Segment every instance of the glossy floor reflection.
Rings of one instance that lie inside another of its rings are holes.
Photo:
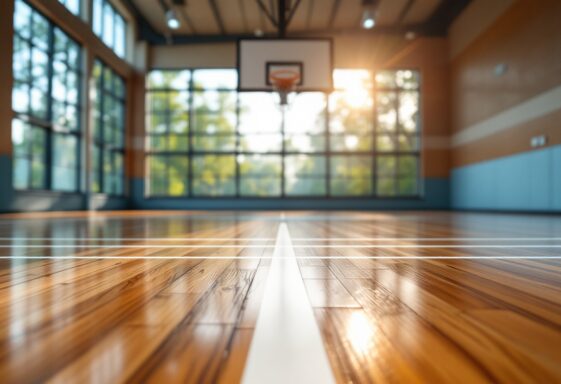
[[[556,216],[485,215],[460,213],[236,212],[110,212],[91,215],[80,213],[4,215],[0,217],[0,376],[3,382],[237,382],[241,381],[262,304],[280,225],[286,222],[298,267],[335,378],[339,383],[398,382],[561,382],[561,218]]]

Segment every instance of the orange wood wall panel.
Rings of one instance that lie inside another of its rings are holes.
[[[453,131],[457,132],[541,93],[561,83],[561,0],[519,0],[500,17],[487,31],[482,34],[463,52],[452,63],[452,84],[453,116],[452,123]],[[501,62],[508,65],[508,72],[500,77],[495,76],[494,67]]]
[[[0,155],[9,155],[12,153],[11,136],[11,127],[12,105],[11,101],[12,93],[12,66],[13,30],[13,18],[14,0],[0,0],[0,53],[2,58],[0,61],[0,149]]]
[[[548,140],[546,145],[561,145],[561,109],[555,112],[516,127],[470,143],[454,149],[452,159],[452,167],[458,167],[492,159],[516,154],[524,151],[533,150],[530,146],[530,141],[533,136],[545,134]]]

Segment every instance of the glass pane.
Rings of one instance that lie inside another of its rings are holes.
[[[372,192],[372,157],[368,156],[332,156],[330,160],[331,172],[331,194],[335,196],[349,196],[370,195]]]
[[[368,196],[372,194],[372,179],[347,179],[331,178],[331,188],[330,192],[332,196]]]
[[[326,135],[286,135],[285,147],[287,151],[304,152],[322,152],[326,150]]]
[[[269,152],[280,152],[282,149],[282,135],[273,133],[271,134],[261,134],[245,135],[240,137],[239,151],[244,152],[256,152],[260,153]]]
[[[166,174],[167,176],[166,157],[164,156],[147,156],[148,180],[148,194],[152,196],[166,195],[167,191],[167,181]]]
[[[31,187],[39,189],[45,188],[46,176],[45,158],[46,150],[46,132],[41,128],[33,127],[31,131],[31,141],[32,139],[31,148],[32,161],[31,168]]]
[[[420,81],[419,78],[419,74],[417,71],[407,70],[397,70],[395,78],[396,84],[399,88],[408,89],[418,89]]]
[[[392,89],[397,87],[396,80],[395,71],[381,71],[376,74],[375,78],[377,87],[380,88]]]
[[[326,184],[325,180],[326,170],[326,160],[325,156],[293,155],[289,155],[285,157],[285,191],[287,195],[322,195],[326,193]]]
[[[396,192],[396,180],[392,178],[389,178],[381,177],[377,179],[377,195],[379,196],[386,197],[390,197],[395,196]]]
[[[378,132],[395,132],[397,129],[397,114],[396,110],[397,106],[397,97],[395,93],[391,92],[379,92],[377,95],[377,128]]]
[[[221,113],[195,113],[193,116],[193,127],[196,132],[212,134],[220,133],[225,134],[234,134],[236,129],[236,117],[234,111],[223,110]]]
[[[371,151],[372,147],[372,134],[363,135],[365,134],[338,134],[331,136],[331,150],[334,151],[348,152],[355,151]]]
[[[253,133],[280,132],[281,126],[281,115],[277,106],[271,93],[244,93],[239,93],[240,109],[240,116],[239,129],[240,133]]]
[[[31,79],[31,46],[25,41],[17,37],[17,34],[14,39],[13,66],[13,71],[14,79],[21,81],[29,82]]]
[[[105,1],[103,9],[103,29],[102,34],[103,32],[102,38],[103,42],[108,46],[112,48],[114,47],[114,18],[115,16],[113,8]]]
[[[243,177],[265,177],[269,176],[280,177],[282,167],[281,156],[277,155],[268,155],[254,154],[252,155],[239,155],[237,159],[240,169],[240,175]]]
[[[352,93],[356,92],[357,96],[362,93],[363,95],[365,90],[372,89],[372,77],[370,71],[363,69],[335,69],[333,76],[335,89],[341,89]]]
[[[190,71],[186,70],[176,71],[165,70],[167,71],[159,70],[149,72],[147,83],[147,89],[153,89],[157,88],[166,89],[185,90],[189,88],[190,75]]]
[[[400,130],[409,133],[413,133],[418,130],[419,110],[419,94],[416,92],[401,92],[399,95],[399,116]]]
[[[165,113],[154,112],[149,115],[147,121],[147,132],[154,133],[165,133],[167,130],[167,114]]]
[[[235,150],[236,146],[236,136],[232,135],[193,135],[193,149],[200,152],[209,151],[225,151],[230,152]]]
[[[24,38],[31,38],[31,20],[32,10],[24,1],[20,0],[15,0],[14,21],[14,29],[18,34]]]
[[[53,140],[53,164],[52,177],[53,189],[64,191],[73,191],[77,190],[77,138],[72,135],[65,135],[55,134]]]
[[[32,13],[32,22],[31,24],[32,32],[31,38],[34,45],[39,49],[44,51],[48,51],[49,41],[49,24],[46,18],[34,10]]]
[[[188,132],[189,120],[189,113],[181,111],[177,112],[178,111],[174,111],[170,113],[170,126],[169,131],[176,133],[181,133],[185,134]]]
[[[402,151],[409,151],[413,152],[419,150],[419,139],[417,136],[399,135],[398,140],[399,146],[399,150]]]
[[[394,176],[396,172],[397,160],[395,156],[378,156],[376,160],[377,168],[377,175],[380,177],[390,177]]]
[[[236,110],[236,93],[229,91],[211,91],[208,90],[204,91],[194,91],[194,111],[199,114],[212,112],[222,114],[230,112],[234,114]]]
[[[20,83],[15,80],[14,85],[12,92],[12,101],[13,109],[18,112],[25,113],[29,112],[30,104],[30,87],[26,84]]]
[[[99,36],[101,36],[103,31],[102,27],[103,25],[102,14],[103,4],[103,0],[93,0],[93,29],[95,34]]]
[[[231,155],[206,155],[202,156],[193,156],[194,165],[193,186],[193,194],[200,196],[217,196],[234,195],[236,191],[235,182],[235,156]]]
[[[416,177],[418,167],[417,160],[417,156],[400,156],[399,159],[398,166],[399,172],[399,176],[406,177]]]
[[[377,138],[376,147],[377,151],[383,152],[386,151],[396,151],[398,148],[396,137],[393,135],[379,135]]]
[[[237,71],[228,69],[205,69],[203,70],[195,70],[193,76],[194,87],[202,89],[236,89],[237,85]]]
[[[124,20],[120,15],[116,15],[115,22],[115,44],[114,48],[117,55],[121,57],[125,57],[126,35],[126,24]]]
[[[268,176],[267,177],[257,178],[244,178],[240,180],[240,192],[241,196],[254,197],[280,197],[281,193],[281,178],[276,178]]]
[[[168,192],[167,190],[169,196],[178,196],[187,195],[188,189],[188,158],[185,156],[169,156],[168,163],[169,179]]]
[[[323,133],[326,129],[326,96],[322,93],[316,93],[306,92],[298,95],[286,113],[285,132],[294,133]]]

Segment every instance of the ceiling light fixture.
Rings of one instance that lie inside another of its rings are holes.
[[[375,0],[363,0],[362,4],[363,8],[363,12],[361,20],[361,24],[364,29],[372,29],[376,24],[375,16],[376,11],[377,1]]]
[[[176,12],[172,9],[168,9],[165,14],[167,25],[169,28],[174,29],[174,30],[179,28],[181,24],[179,19],[177,16]]]

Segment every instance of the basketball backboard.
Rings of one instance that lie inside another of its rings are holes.
[[[327,38],[293,39],[274,39],[261,38],[257,39],[242,39],[238,41],[238,66],[239,76],[238,91],[273,91],[274,87],[270,78],[270,73],[286,70],[299,73],[299,78],[296,90],[300,92],[310,91],[331,92],[333,87],[332,82],[333,65],[332,54],[332,40]]]

